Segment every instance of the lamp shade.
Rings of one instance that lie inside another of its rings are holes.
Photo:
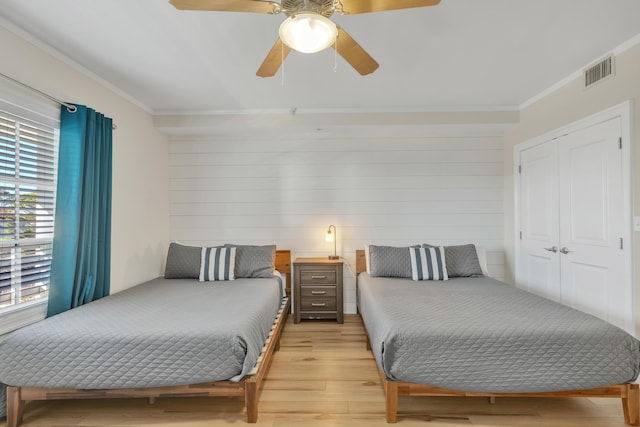
[[[300,13],[286,19],[281,25],[279,31],[279,35],[283,43],[294,50],[305,53],[313,53],[318,52],[327,48],[335,43],[338,31],[336,26],[332,21],[325,17],[316,13]]]
[[[330,225],[327,231],[326,236],[325,238],[326,242],[333,242],[334,244],[334,255],[330,255],[327,257],[331,260],[335,260],[339,259],[339,256],[337,256],[336,248],[337,242],[337,231],[335,226],[334,225]]]
[[[329,243],[334,242],[334,235],[331,230],[329,230],[326,235],[325,241]]]

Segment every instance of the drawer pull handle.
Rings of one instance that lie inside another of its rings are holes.
[[[324,279],[327,277],[323,275],[312,275],[311,278],[314,279]]]
[[[312,291],[310,292],[314,295],[322,295],[326,294],[326,291]]]
[[[327,304],[325,303],[312,303],[311,305],[314,307],[323,307]]]

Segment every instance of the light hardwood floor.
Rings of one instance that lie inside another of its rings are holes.
[[[384,397],[373,357],[365,348],[365,335],[359,316],[347,315],[343,326],[331,321],[304,321],[297,325],[292,323],[292,315],[285,328],[280,351],[276,352],[260,400],[258,426],[284,427],[305,426],[317,427],[338,426],[370,427],[389,426],[384,420]],[[497,399],[494,405],[484,398],[460,398],[400,397],[398,426],[428,425],[432,427],[447,426],[549,426],[612,427],[625,425],[619,399],[537,399],[511,398]],[[29,402],[26,406],[24,426],[146,426],[186,427],[243,425],[247,426],[242,399],[236,398],[165,398],[151,405],[144,399],[128,399],[43,402]]]

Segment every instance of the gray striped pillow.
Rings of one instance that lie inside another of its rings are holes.
[[[201,264],[200,268],[199,281],[223,281],[235,279],[235,267],[236,247],[219,247],[203,247],[201,254]]]
[[[448,280],[447,268],[446,266],[445,251],[444,247],[425,247],[421,248],[409,248],[411,257],[412,276],[412,280],[416,281],[421,280]]]

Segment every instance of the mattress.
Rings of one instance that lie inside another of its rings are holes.
[[[487,277],[455,278],[442,282],[374,277],[362,272],[358,277],[358,301],[361,314],[369,335],[373,353],[380,368],[388,379],[465,391],[518,393],[586,389],[634,381],[640,371],[640,342],[624,331],[603,320]]]
[[[281,304],[283,296],[279,279],[241,279],[223,282],[201,282],[191,279],[170,279],[158,278],[53,317],[14,332],[0,343],[0,381],[3,385],[0,395],[0,416],[4,415],[5,385],[56,388],[91,389],[140,388],[191,384],[224,380],[238,381],[254,368]]]

